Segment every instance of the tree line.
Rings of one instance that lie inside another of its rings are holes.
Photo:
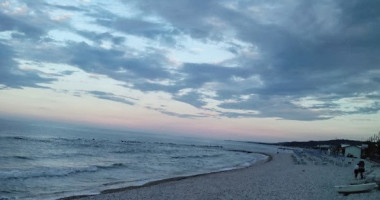
[[[380,132],[377,134],[372,135],[374,136],[369,137],[367,141],[366,140],[366,144],[368,144],[368,148],[366,154],[367,152],[368,157],[376,161],[380,161]]]

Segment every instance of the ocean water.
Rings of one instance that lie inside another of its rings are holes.
[[[45,123],[0,120],[0,199],[55,199],[74,195],[91,194],[96,194],[103,190],[144,184],[152,181],[175,177],[227,170],[248,166],[266,157],[260,154],[248,153],[244,151],[262,151],[266,148],[271,148],[266,146],[237,142],[199,139],[120,131]]]

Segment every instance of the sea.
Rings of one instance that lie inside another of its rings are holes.
[[[160,134],[153,134],[122,130],[115,130],[64,124],[28,121],[0,120],[0,199],[56,199],[70,196],[98,194],[104,190],[142,185],[154,181],[177,177],[187,176],[235,169],[249,166],[260,160],[267,159],[264,155],[250,152],[267,152],[273,150],[273,147],[251,143],[232,141],[203,139]]]

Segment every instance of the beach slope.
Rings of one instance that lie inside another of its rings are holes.
[[[123,189],[111,191],[102,194],[80,198],[84,200],[100,200],[106,199],[110,200],[133,199],[163,199],[167,200],[188,199],[271,199],[291,200],[338,199],[350,200],[351,199],[380,199],[380,191],[374,191],[367,193],[353,194],[345,196],[336,192],[333,186],[345,184],[353,180],[352,167],[347,167],[337,166],[333,164],[321,165],[315,165],[311,163],[304,165],[296,165],[293,161],[290,153],[281,153],[272,155],[270,161],[259,163],[247,168],[186,178],[174,179],[140,187]]]

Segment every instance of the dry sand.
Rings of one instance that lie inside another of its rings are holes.
[[[313,164],[314,162],[310,159],[306,161],[307,165],[299,165],[295,164],[290,153],[282,153],[278,154],[273,154],[270,161],[259,163],[247,168],[186,178],[182,179],[173,179],[169,181],[164,181],[146,186],[134,188],[127,188],[113,191],[109,193],[85,197],[80,199],[102,200],[149,199],[175,200],[184,199],[255,199],[266,200],[264,199],[277,200],[309,200],[334,199],[355,200],[359,199],[368,200],[380,199],[380,191],[376,190],[366,193],[352,194],[345,196],[336,192],[333,186],[338,185],[347,184],[354,181],[353,174],[353,164],[349,166],[338,166],[331,161],[324,165],[321,163]]]

